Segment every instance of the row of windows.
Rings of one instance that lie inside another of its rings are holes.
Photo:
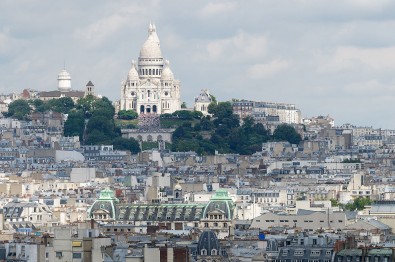
[[[209,228],[209,223],[205,222],[207,223],[204,223],[204,227],[207,228]],[[214,227],[218,227],[219,225],[220,224],[216,222],[214,223],[213,224]],[[227,226],[227,223],[223,223],[223,227],[226,228],[227,228],[228,224]]]
[[[322,262],[318,259],[311,259],[307,260],[299,259],[295,259],[291,261],[294,262],[305,262],[303,261],[310,262]],[[280,259],[276,259],[275,262],[287,262],[287,260]],[[323,260],[323,262],[329,262],[332,260],[328,259],[324,259],[326,260]]]
[[[140,75],[159,75],[157,76],[161,75],[162,71],[162,69],[140,69],[139,72],[140,70]]]
[[[302,222],[307,223],[312,223],[315,221],[311,220],[305,220]],[[274,220],[265,220],[266,223],[273,223],[276,221]],[[290,221],[288,220],[279,220],[280,223],[287,223]],[[299,221],[297,220],[292,220],[292,222],[296,223]],[[338,220],[338,223],[343,223],[343,220]],[[323,220],[318,221],[321,223],[322,223],[326,222]],[[260,220],[256,220],[256,222],[260,222]],[[332,219],[330,222],[331,223],[333,223]]]

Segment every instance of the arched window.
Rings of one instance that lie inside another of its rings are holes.
[[[147,97],[150,97],[151,93],[149,89],[147,92]]]
[[[156,69],[156,75],[159,75],[159,71],[160,70]]]
[[[149,69],[149,75],[151,75],[151,69]]]
[[[216,249],[212,249],[211,252],[211,256],[216,256],[217,254],[217,250]]]
[[[202,257],[203,256],[207,256],[207,250],[206,249],[202,249],[201,252]]]
[[[207,228],[209,227],[208,223],[206,223],[208,222],[204,223],[204,227]]]

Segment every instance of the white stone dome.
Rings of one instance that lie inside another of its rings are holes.
[[[132,61],[132,65],[131,68],[128,73],[127,80],[133,80],[131,81],[138,80],[139,80],[139,75],[134,61]]]
[[[61,80],[71,80],[71,75],[66,71],[68,70],[64,69],[58,74],[58,79]]]
[[[140,51],[140,58],[162,58],[162,54],[161,52],[159,39],[156,33],[156,29],[155,26],[150,24],[149,29],[149,35],[147,39],[143,45]]]
[[[163,80],[174,80],[174,75],[170,68],[169,63],[169,61],[166,61],[165,63],[165,67],[162,71],[161,78]]]
[[[67,92],[71,90],[71,75],[66,71],[68,70],[64,69],[58,74],[58,90],[63,92]]]
[[[182,190],[182,189],[181,185],[177,182],[178,183],[174,186],[174,190]]]

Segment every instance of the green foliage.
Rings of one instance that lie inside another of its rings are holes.
[[[82,111],[84,113],[85,117],[86,118],[87,118],[91,117],[94,106],[93,105],[96,100],[95,96],[89,95],[88,96],[81,98],[77,101],[76,109],[78,109]]]
[[[179,110],[177,111],[176,111],[171,115],[173,118],[186,119],[199,119],[203,117],[203,114],[199,111],[180,110]],[[166,116],[162,117],[165,118],[165,117]]]
[[[89,120],[86,128],[87,138],[86,143],[89,144],[109,144],[109,143],[113,138],[117,136],[117,134],[115,130],[115,126],[114,121],[112,118],[108,118],[107,116],[97,115],[93,114],[93,115]]]
[[[48,103],[47,103],[42,100],[38,99],[33,99],[35,100],[28,100],[29,104],[33,106],[35,112],[44,112],[49,111],[49,108]]]
[[[32,110],[29,104],[26,100],[20,99],[19,99],[10,103],[8,107],[8,112],[4,114],[7,117],[13,117],[19,120],[28,120],[29,118],[29,116]]]
[[[334,207],[338,207],[340,204],[337,199],[330,199],[331,203],[331,206]]]
[[[299,144],[302,139],[301,137],[292,126],[286,124],[282,124],[278,126],[273,133],[273,139],[274,139],[278,141],[287,141],[292,144]]]
[[[83,137],[85,125],[85,120],[83,112],[80,110],[74,110],[76,111],[71,111],[68,115],[67,120],[64,125],[64,135],[67,136],[78,136],[80,137],[80,141],[83,141]]]
[[[233,115],[233,113],[232,104],[229,102],[221,102],[217,104],[215,103],[211,103],[208,107],[208,112],[211,114],[213,114],[213,116],[220,119],[229,118]]]
[[[345,209],[352,211],[357,210],[363,210],[367,205],[371,205],[372,203],[371,199],[367,198],[365,198],[361,197],[356,199],[351,203],[349,203],[345,205]]]
[[[186,102],[184,102],[181,104],[181,108],[187,108],[187,106]]]
[[[243,126],[240,127],[238,116],[234,115],[229,103],[220,103],[217,105],[211,103],[210,109],[215,119],[213,120],[209,117],[202,117],[198,123],[192,124],[187,122],[177,128],[173,134],[173,138],[172,151],[195,151],[200,154],[213,154],[216,150],[221,153],[237,153],[245,155],[254,153],[261,150],[262,143],[267,141],[269,137],[267,132],[262,124],[255,124],[252,118],[245,119]],[[210,136],[207,137],[206,133]]]
[[[134,110],[120,110],[118,113],[118,119],[130,120],[135,119],[139,116],[138,115]]]
[[[113,119],[114,118],[115,110],[111,102],[107,97],[104,97],[100,99],[95,99],[92,104],[92,110],[91,108],[92,116],[92,117],[96,116],[100,116],[105,117],[109,119]]]
[[[112,142],[114,149],[119,150],[129,150],[131,153],[136,154],[140,152],[141,151],[140,148],[139,144],[136,140],[132,138],[128,139],[126,138],[118,137],[114,139],[113,138]]]
[[[75,107],[73,100],[69,97],[63,97],[56,99],[52,99],[47,102],[45,106],[43,105],[42,104],[41,109],[44,107],[46,110],[44,111],[53,110],[51,111],[67,114]]]

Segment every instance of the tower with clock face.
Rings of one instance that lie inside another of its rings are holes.
[[[140,114],[153,113],[157,114],[172,113],[175,111],[180,110],[181,106],[180,93],[180,82],[174,78],[174,75],[170,68],[169,62],[164,60],[161,52],[159,39],[157,35],[155,25],[149,24],[148,37],[141,49],[137,64],[133,61],[126,80],[121,83],[121,89],[120,110],[133,110]]]

